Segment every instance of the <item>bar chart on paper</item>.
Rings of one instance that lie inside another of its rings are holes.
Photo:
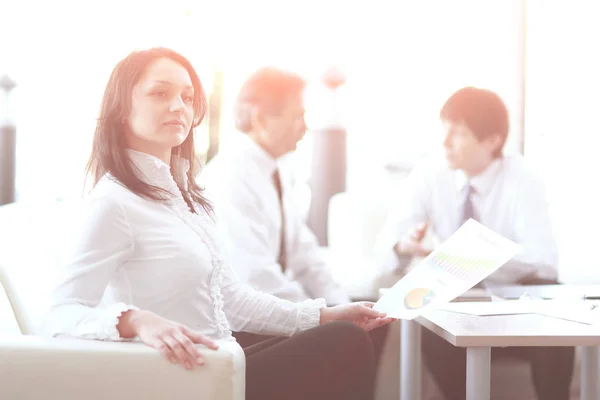
[[[480,275],[482,271],[495,269],[497,262],[492,259],[473,258],[449,254],[440,250],[424,261],[430,266],[435,269],[438,269],[446,272],[461,280],[469,280],[470,277],[476,278]]]
[[[467,290],[495,271],[508,261],[517,251],[518,245],[499,235],[473,220],[469,220],[453,235],[443,243],[420,264],[399,281],[381,297],[374,307],[378,311],[386,312],[390,317],[402,319],[412,319],[420,315],[428,309],[437,307],[447,303]]]

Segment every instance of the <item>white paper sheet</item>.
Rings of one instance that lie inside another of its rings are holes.
[[[569,302],[547,301],[535,312],[537,314],[560,319],[592,325],[600,323],[600,313],[597,308],[595,310],[589,302],[580,301],[578,302]]]
[[[479,302],[449,303],[436,308],[440,310],[465,314],[483,316],[511,315],[524,314],[535,314],[587,324],[591,324],[600,323],[600,314],[594,306],[592,302],[578,301],[550,300],[507,300],[509,301]]]
[[[412,319],[431,309],[436,308],[449,302],[469,289],[495,271],[513,257],[519,247],[517,244],[499,235],[475,221],[470,219],[421,263],[398,282],[381,297],[374,307],[378,311],[385,312],[388,316],[401,319]]]
[[[467,302],[443,304],[437,308],[439,310],[448,311],[472,315],[486,316],[501,315],[527,314],[534,313],[538,310],[537,301],[532,301],[510,300],[508,301],[480,302]]]

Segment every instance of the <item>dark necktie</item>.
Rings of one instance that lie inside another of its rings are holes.
[[[474,189],[471,185],[468,185],[467,192],[464,204],[463,213],[463,217],[461,225],[469,219],[471,218],[477,221],[479,220],[474,210],[472,199],[473,195],[476,193]]]
[[[281,218],[280,245],[279,252],[279,256],[278,260],[280,265],[283,272],[285,272],[286,268],[286,241],[285,243],[286,231],[285,216],[284,211],[282,186],[279,171],[276,169],[273,175],[274,184],[277,191],[279,201]]]

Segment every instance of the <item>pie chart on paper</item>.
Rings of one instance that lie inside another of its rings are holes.
[[[431,289],[427,288],[415,288],[408,292],[404,299],[404,305],[406,309],[411,310],[418,309],[424,307],[430,303],[435,297],[435,293]]]

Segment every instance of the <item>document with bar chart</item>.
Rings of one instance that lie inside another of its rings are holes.
[[[386,312],[388,316],[401,319],[412,319],[420,315],[428,310],[449,302],[474,286],[499,268],[512,258],[519,248],[517,244],[497,234],[474,220],[469,219],[449,238],[436,249],[415,268],[383,294],[374,307],[378,311]]]

